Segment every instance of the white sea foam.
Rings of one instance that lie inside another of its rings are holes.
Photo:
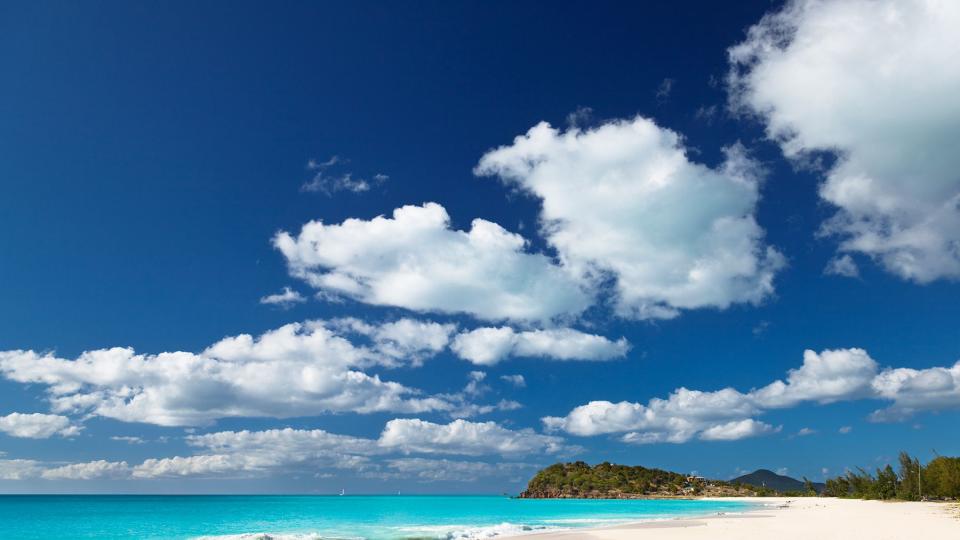
[[[258,532],[256,533],[249,533],[218,535],[213,535],[196,537],[192,540],[365,540],[361,537],[327,536],[315,533],[266,533]]]
[[[552,529],[551,527],[516,524],[506,522],[496,525],[458,529],[448,532],[445,536],[439,537],[445,540],[481,540],[507,536],[517,536],[537,532],[541,532]]]
[[[598,518],[556,518],[547,520],[546,521],[550,523],[569,525],[581,525],[585,524],[598,525],[611,525],[630,522],[643,521],[638,519],[620,519]]]
[[[396,529],[398,538],[435,538],[439,540],[484,540],[508,536],[514,536],[556,529],[555,527],[523,525],[506,522],[496,525],[475,527],[466,525],[423,526],[413,527],[407,527]],[[316,533],[266,533],[248,533],[197,537],[193,540],[364,540],[362,537],[327,536]]]
[[[669,521],[674,519],[693,518],[715,515],[742,515],[748,513],[739,511],[725,511],[709,514],[638,519],[618,518],[558,518],[547,520],[548,525],[530,525],[505,522],[499,524],[486,526],[477,526],[462,524],[425,525],[398,527],[390,527],[387,536],[397,538],[451,540],[485,540],[517,536],[554,530],[565,530],[587,526],[596,526]],[[323,535],[316,533],[245,533],[230,535],[206,536],[199,537],[193,540],[365,540],[364,536]],[[757,506],[773,506],[771,503]],[[374,535],[379,538],[379,534]]]

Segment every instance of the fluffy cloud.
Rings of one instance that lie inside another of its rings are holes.
[[[340,224],[325,224],[317,220],[307,223],[296,236],[281,231],[273,240],[275,246],[285,257],[292,275],[325,292],[346,296],[369,304],[401,307],[413,310],[449,313],[466,313],[482,319],[545,320],[560,316],[578,314],[590,305],[590,298],[580,285],[544,255],[527,253],[525,239],[489,221],[475,218],[469,231],[451,230],[449,216],[443,207],[432,202],[421,206],[406,206],[394,210],[392,217],[377,217],[371,220],[349,219]]]
[[[450,340],[450,336],[456,329],[456,325],[416,320],[405,318],[375,326],[355,318],[346,318],[333,321],[337,328],[369,337],[374,343],[379,352],[391,358],[417,365],[426,357],[434,355],[444,350]]]
[[[380,446],[393,449],[405,453],[439,453],[469,455],[497,454],[510,455],[537,453],[556,453],[570,450],[563,446],[563,440],[558,437],[540,434],[528,429],[515,431],[504,428],[493,422],[485,422],[481,423],[456,420],[448,424],[437,424],[417,419],[396,419],[388,422],[379,440]]]
[[[103,460],[89,462],[72,464],[45,470],[40,474],[42,478],[50,480],[84,480],[108,478],[123,478],[129,476],[130,472],[130,468],[126,462],[111,462]]]
[[[190,435],[186,441],[192,446],[202,448],[210,452],[228,454],[270,452],[281,449],[288,455],[304,455],[321,450],[336,450],[343,453],[358,454],[373,454],[379,451],[375,440],[335,434],[318,429],[310,430],[301,430],[287,428],[261,431],[228,431],[199,435]],[[268,458],[264,461],[282,461]],[[289,457],[282,460],[288,461]]]
[[[683,146],[681,136],[640,116],[631,121],[615,121],[591,130],[572,128],[564,133],[541,122],[511,144],[486,153],[474,171],[480,175],[494,175],[542,200],[541,232],[559,254],[564,267],[579,279],[595,285],[611,276],[615,279],[616,308],[621,315],[639,318],[671,318],[684,309],[725,308],[735,303],[758,303],[774,292],[773,277],[784,264],[784,257],[763,242],[764,232],[753,217],[760,192],[757,167],[738,146],[726,149],[726,161],[715,169],[690,161]]]
[[[204,477],[242,473],[248,473],[255,470],[255,465],[250,465],[244,456],[216,455],[200,455],[187,457],[178,456],[160,459],[147,459],[141,464],[133,468],[131,477],[141,479],[188,477],[198,476]]]
[[[518,477],[521,473],[526,474],[537,468],[537,465],[526,463],[493,463],[470,461],[456,461],[443,459],[439,460],[422,458],[402,458],[387,461],[387,466],[402,477],[413,478],[423,482],[449,481],[456,482],[472,482],[483,478]]]
[[[828,168],[819,196],[839,209],[824,225],[823,232],[841,237],[840,251],[868,254],[897,276],[923,283],[940,278],[960,278],[960,152],[960,101],[955,97],[960,84],[960,40],[955,38],[960,19],[960,3],[931,0],[795,0],[750,28],[746,41],[729,50],[732,67],[730,85],[734,108],[758,114],[766,123],[767,135],[779,142],[786,156],[803,161],[815,160],[818,152],[836,152],[836,161]]]
[[[895,421],[908,418],[919,411],[960,408],[960,361],[950,367],[937,367],[919,370],[907,368],[890,369],[883,372],[872,381],[872,389],[880,397],[894,401],[890,407],[873,412],[870,418],[875,421]]]
[[[877,373],[878,365],[863,349],[854,348],[850,349],[826,350],[819,354],[811,350],[804,351],[802,367],[788,371],[787,382],[776,381],[760,389],[751,392],[751,397],[761,408],[772,408],[791,407],[803,401],[814,401],[822,403],[829,403],[834,401],[856,399],[872,396],[871,384]]]
[[[280,429],[261,431],[229,431],[187,437],[188,444],[199,449],[200,455],[148,460],[133,469],[133,475],[137,478],[183,476],[250,475],[308,464],[313,468],[354,470],[377,474],[382,465],[370,458],[392,454],[438,454],[478,456],[482,455],[539,454],[568,450],[559,437],[538,434],[530,430],[509,430],[491,422],[479,423],[457,420],[447,424],[438,424],[415,419],[397,419],[389,421],[377,440],[334,434],[321,430]]]
[[[199,449],[200,455],[148,460],[134,470],[134,475],[141,478],[171,476],[210,476],[228,474],[257,474],[307,463],[316,468],[361,469],[368,465],[368,456],[384,453],[373,440],[335,434],[320,430],[297,430],[288,428],[260,431],[228,431],[187,437],[188,444]]]
[[[0,460],[0,479],[21,479],[40,478],[49,480],[135,479],[206,477],[250,477],[306,470],[343,470],[370,476],[410,477],[425,480],[464,478],[468,471],[502,474],[514,470],[524,464],[469,462],[418,458],[384,459],[388,455],[433,454],[476,456],[488,455],[551,454],[559,451],[572,452],[580,448],[564,446],[562,438],[535,433],[531,430],[509,430],[492,422],[478,423],[457,420],[447,424],[439,424],[413,419],[396,419],[387,423],[379,438],[373,439],[334,434],[320,429],[306,430],[288,428],[259,431],[227,431],[187,436],[186,442],[197,451],[194,455],[147,459],[134,467],[125,462],[96,461],[53,466],[32,460]],[[449,470],[445,473],[435,466],[440,463],[447,464]]]
[[[0,479],[17,480],[33,479],[56,480],[83,480],[104,479],[115,480],[229,476],[251,476],[264,469],[258,469],[256,463],[242,455],[226,455],[213,454],[184,457],[179,456],[159,459],[148,459],[139,465],[131,466],[125,461],[113,462],[103,460],[55,466],[32,460],[0,460]]]
[[[748,396],[729,388],[714,392],[704,392],[679,388],[666,399],[654,398],[646,405],[628,402],[595,401],[575,408],[565,418],[548,417],[543,419],[546,427],[553,430],[560,429],[572,434],[584,436],[623,432],[629,432],[624,438],[625,442],[642,443],[657,443],[662,442],[685,443],[699,434],[730,432],[736,427],[729,424],[734,421],[740,421],[759,412]],[[740,434],[744,436],[759,434],[759,430],[740,430]]]
[[[9,380],[46,385],[53,411],[61,413],[90,413],[129,422],[143,422],[170,426],[208,424],[216,419],[230,417],[288,417],[347,411],[365,413],[388,411],[412,413],[451,410],[455,405],[445,398],[419,396],[416,390],[359,370],[371,366],[396,364],[392,351],[383,352],[375,345],[359,346],[333,331],[323,320],[285,325],[255,338],[245,334],[223,339],[201,353],[167,352],[154,355],[138,354],[128,347],[87,351],[73,361],[31,351],[0,351],[0,373]],[[395,342],[412,354],[429,353],[406,341]]]
[[[0,480],[23,480],[33,478],[40,474],[43,470],[43,464],[37,461],[24,459],[0,459]]]
[[[284,287],[281,293],[274,294],[265,296],[260,299],[261,304],[277,306],[286,309],[291,307],[296,304],[305,302],[307,300],[298,292],[293,290],[289,287]]]
[[[785,259],[763,241],[764,233],[754,218],[760,183],[757,165],[737,146],[727,148],[725,161],[714,169],[688,160],[680,135],[639,117],[633,120],[612,122],[590,131],[575,127],[563,133],[542,122],[510,145],[486,153],[475,170],[478,175],[494,175],[542,199],[541,231],[560,259],[528,251],[525,239],[491,222],[476,218],[468,231],[453,229],[446,209],[435,203],[397,208],[388,218],[350,219],[336,225],[311,220],[297,234],[281,231],[272,241],[285,258],[291,274],[327,295],[347,297],[373,305],[394,306],[423,312],[464,313],[481,319],[542,322],[577,316],[593,303],[598,292],[612,279],[617,311],[622,316],[641,318],[671,318],[684,309],[724,308],[736,303],[759,303],[774,292],[773,279]],[[502,335],[497,342],[508,351],[530,343],[530,355],[560,357],[549,343],[535,344],[532,339],[555,340],[575,337],[543,334],[520,336],[514,346]],[[611,344],[594,340],[577,344],[596,356],[598,347],[605,347],[609,358]],[[492,338],[506,329],[487,329],[487,338]]]
[[[64,416],[35,413],[13,413],[0,417],[0,431],[14,437],[25,438],[44,439],[56,435],[67,437],[77,434],[80,428],[71,424],[70,419]]]
[[[732,440],[776,432],[780,430],[753,418],[768,410],[796,406],[804,402],[830,403],[843,400],[871,399],[893,401],[889,407],[872,413],[871,419],[875,421],[901,420],[921,411],[960,408],[960,362],[949,368],[938,367],[921,370],[902,368],[879,369],[878,365],[864,350],[853,348],[817,352],[806,350],[802,367],[789,371],[785,381],[779,380],[745,393],[730,388],[709,392],[679,388],[666,399],[654,398],[647,403],[595,401],[576,407],[563,417],[545,417],[542,422],[549,431],[561,430],[574,435],[586,436],[624,432],[622,441],[640,444],[667,442],[682,443],[697,437],[703,440]],[[842,428],[841,433],[848,433],[850,428]]]
[[[745,420],[734,421],[709,427],[699,434],[700,439],[708,441],[724,441],[737,440],[780,431],[779,427],[775,428],[768,424],[752,419],[743,419]]]
[[[174,352],[139,354],[127,347],[88,351],[73,360],[27,350],[0,351],[0,375],[15,382],[45,385],[53,412],[67,414],[92,414],[128,422],[142,422],[168,426],[197,426],[230,417],[265,417],[282,418],[344,412],[368,413],[379,412],[417,413],[438,411],[460,418],[520,408],[519,402],[503,400],[493,405],[471,402],[490,389],[482,383],[482,373],[459,392],[424,396],[416,389],[381,379],[379,374],[368,374],[369,370],[421,365],[425,360],[453,347],[460,355],[478,364],[494,364],[509,355],[550,357],[565,360],[598,360],[623,356],[630,347],[624,339],[617,341],[568,329],[516,331],[509,328],[481,329],[461,334],[451,341],[457,325],[404,318],[376,325],[353,318],[287,324],[256,337],[246,334],[224,338],[200,353]],[[0,429],[16,436],[47,437],[53,434],[68,436],[78,431],[64,415],[16,414],[0,418]],[[488,330],[507,336],[509,343],[500,348],[485,341]]]
[[[489,327],[476,329],[457,335],[450,347],[461,357],[479,365],[493,365],[510,356],[527,357],[540,357],[558,360],[607,360],[624,357],[630,348],[625,338],[613,341],[601,336],[585,333],[569,328],[523,331],[517,331],[508,327]]]

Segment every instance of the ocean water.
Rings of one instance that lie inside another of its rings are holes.
[[[0,539],[98,538],[177,539],[200,538],[267,540],[272,539],[354,539],[377,540],[426,539],[482,539],[550,529],[605,525],[627,522],[745,511],[751,508],[749,503],[737,501],[661,500],[528,500],[491,496],[129,496],[0,495]]]

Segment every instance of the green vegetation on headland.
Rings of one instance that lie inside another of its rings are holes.
[[[909,500],[934,499],[960,499],[960,458],[939,456],[923,466],[917,458],[910,457],[905,451],[899,454],[899,470],[895,472],[892,466],[888,465],[872,474],[861,468],[856,471],[848,471],[845,475],[827,480],[824,492],[827,496],[886,500],[890,499]]]
[[[696,476],[638,466],[617,465],[606,462],[593,466],[581,461],[570,463],[558,463],[540,470],[529,482],[526,490],[520,494],[520,498],[641,498],[707,496],[739,496],[758,495],[757,489],[750,486],[738,486],[726,482],[711,480]]]
[[[520,498],[655,498],[709,496],[827,496],[851,498],[917,500],[924,499],[960,499],[960,458],[938,457],[922,467],[919,460],[901,452],[899,473],[889,466],[877,470],[875,475],[861,469],[827,481],[825,485],[816,484],[805,478],[803,482],[785,477],[779,478],[791,481],[776,485],[790,488],[778,490],[761,481],[767,471],[760,470],[732,481],[711,480],[698,476],[636,466],[617,465],[606,462],[593,466],[581,461],[555,464],[540,470],[529,482],[526,489],[520,494]]]

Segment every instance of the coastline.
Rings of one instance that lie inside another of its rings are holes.
[[[508,537],[502,540],[534,539],[539,540],[569,540],[575,538],[594,540],[634,540],[638,539],[671,540],[728,540],[764,537],[774,537],[778,540],[806,540],[810,538],[846,540],[852,538],[902,539],[960,537],[960,507],[955,503],[925,502],[895,502],[809,497],[740,497],[736,499],[764,505],[744,513],[629,523],[602,527],[540,532]],[[724,498],[706,497],[702,500],[727,500]]]

